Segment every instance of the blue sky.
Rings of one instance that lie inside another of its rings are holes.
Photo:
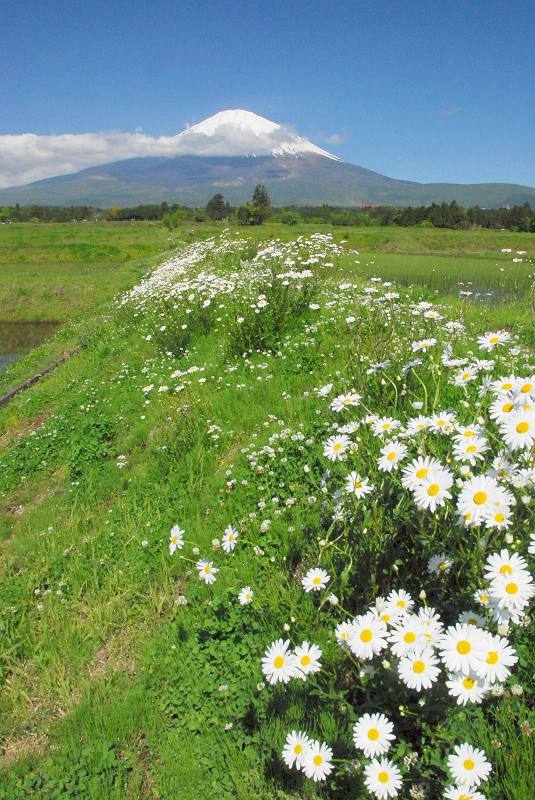
[[[425,181],[504,181],[535,185],[535,88],[535,4],[521,0],[514,2],[425,2],[288,0],[187,2],[72,0],[26,0],[3,8],[0,56],[0,134],[52,134],[142,130],[153,135],[171,134],[224,108],[246,108],[276,121],[291,124],[302,134],[349,161],[394,177]]]

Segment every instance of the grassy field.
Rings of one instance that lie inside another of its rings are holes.
[[[4,386],[18,379],[69,341],[82,349],[67,362],[0,412],[0,629],[2,636],[0,716],[0,800],[157,800],[344,799],[366,799],[365,772],[371,760],[353,746],[352,728],[365,711],[383,712],[393,723],[396,740],[387,754],[403,775],[402,797],[438,799],[452,783],[446,759],[463,741],[483,749],[494,770],[481,788],[488,800],[531,800],[534,716],[532,711],[533,623],[509,624],[507,636],[519,659],[508,679],[478,703],[460,707],[446,689],[446,667],[434,688],[418,693],[399,680],[397,657],[387,650],[366,661],[336,641],[335,627],[360,616],[394,591],[408,591],[416,608],[435,607],[445,627],[454,625],[462,612],[478,612],[481,625],[496,635],[496,622],[473,594],[484,587],[487,556],[506,547],[525,558],[534,515],[524,499],[534,487],[519,474],[531,464],[528,447],[508,454],[509,526],[459,527],[457,508],[461,484],[486,471],[504,447],[502,429],[487,413],[493,397],[481,390],[487,375],[533,375],[529,264],[518,265],[517,287],[488,302],[458,299],[459,277],[499,288],[514,255],[498,253],[502,246],[532,251],[524,236],[456,232],[402,231],[393,254],[390,231],[335,231],[335,240],[349,239],[361,255],[319,239],[257,255],[260,235],[289,239],[306,233],[278,226],[245,232],[254,242],[188,245],[182,267],[164,267],[156,281],[139,285],[121,306],[105,302],[106,294],[135,284],[148,263],[128,236],[154,236],[146,246],[168,248],[167,232],[146,227],[88,226],[82,232],[100,247],[111,229],[137,266],[124,259],[106,290],[100,285],[86,309],[49,343],[5,371]],[[454,455],[452,435],[407,433],[408,463],[421,452],[436,457],[455,477],[451,498],[433,512],[416,507],[413,493],[377,464],[387,439],[374,435],[364,417],[393,417],[402,426],[421,413],[429,419],[452,412],[455,424],[480,425],[489,450],[467,472]],[[270,686],[260,664],[268,647],[280,638],[321,647],[321,670],[305,678]],[[281,753],[288,732],[300,729],[334,749],[335,767],[325,781],[315,782],[285,765]],[[477,340],[501,314],[515,344],[481,351]],[[484,359],[469,383],[455,385],[460,365],[448,364],[450,345],[454,358]],[[353,420],[347,434],[355,446],[330,461],[326,441]],[[351,470],[369,479],[374,491],[360,500],[343,492]],[[326,590],[304,592],[302,578],[316,566],[329,573]],[[329,407],[334,396],[355,390],[363,397],[340,414]],[[174,524],[184,530],[185,545],[170,554],[169,535]],[[229,524],[239,533],[236,548],[226,554],[221,543]],[[213,561],[215,584],[204,584],[197,560]],[[425,264],[449,266],[425,289]],[[403,282],[404,289],[363,280],[378,275]],[[237,595],[244,586],[253,589],[253,603],[241,606]],[[433,555],[449,562],[443,573],[427,567]],[[308,268],[313,277],[275,277]],[[317,390],[331,382],[334,389],[324,398]],[[188,227],[176,239],[195,240]],[[432,294],[433,309],[417,303]],[[426,351],[417,343],[433,338]]]
[[[159,224],[143,223],[94,223],[38,224],[23,224],[0,225],[0,321],[15,320],[71,320],[87,307],[96,305],[131,285],[143,274],[149,259],[168,248],[168,231]]]
[[[163,253],[177,242],[186,242],[220,233],[224,225],[190,223],[170,233],[159,223],[90,223],[0,225],[0,321],[17,320],[70,320],[87,307],[95,306],[131,285],[142,276],[153,256]],[[461,281],[480,292],[494,291],[498,302],[524,299],[532,283],[534,247],[530,234],[495,231],[455,231],[435,229],[390,227],[386,228],[334,228],[334,239],[362,252],[361,270],[366,278],[376,273],[401,283],[425,286],[442,294],[458,296]],[[247,229],[247,234],[255,239],[279,238],[285,241],[314,232],[317,228],[307,225],[291,226],[267,224],[256,229]],[[521,264],[512,263],[516,250],[527,250]],[[512,248],[513,254],[501,254],[501,248]]]

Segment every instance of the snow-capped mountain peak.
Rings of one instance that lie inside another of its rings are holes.
[[[219,112],[205,120],[189,127],[173,138],[178,149],[197,155],[230,156],[301,156],[305,154],[313,154],[340,161],[338,157],[322,149],[303,137],[296,134],[291,127],[278,124],[247,110],[239,109],[232,109]]]

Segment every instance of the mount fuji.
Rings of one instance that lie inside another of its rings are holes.
[[[81,134],[86,150],[84,157],[87,168],[74,172],[66,157],[61,170],[67,173],[0,190],[0,204],[15,204],[120,206],[167,201],[196,206],[204,205],[213,194],[220,191],[233,205],[247,201],[258,183],[265,183],[274,205],[318,205],[324,203],[340,206],[353,206],[369,203],[400,205],[414,205],[456,200],[460,205],[494,207],[530,202],[535,205],[535,189],[513,184],[426,184],[392,179],[373,171],[346,162],[299,135],[289,126],[278,124],[245,109],[224,110],[174,136],[154,138],[141,134],[108,134],[106,141],[107,147],[103,153],[102,138],[95,134]],[[66,137],[33,137],[58,140],[49,144],[57,153]]]

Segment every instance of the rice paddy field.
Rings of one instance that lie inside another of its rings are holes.
[[[119,226],[91,223],[65,226],[0,226],[2,320],[59,319],[65,322],[48,342],[6,368],[0,379],[5,390],[66,349],[74,355],[0,411],[0,799],[183,800],[269,800],[399,798],[415,800],[531,800],[534,755],[533,636],[535,369],[533,326],[533,246],[529,235],[494,232],[287,227],[266,225],[252,231],[199,226],[173,232],[145,224]],[[35,281],[44,275],[63,282],[74,302],[64,308]],[[94,271],[84,257],[60,261],[62,241],[95,248]],[[10,303],[19,263],[25,276],[28,305]]]

